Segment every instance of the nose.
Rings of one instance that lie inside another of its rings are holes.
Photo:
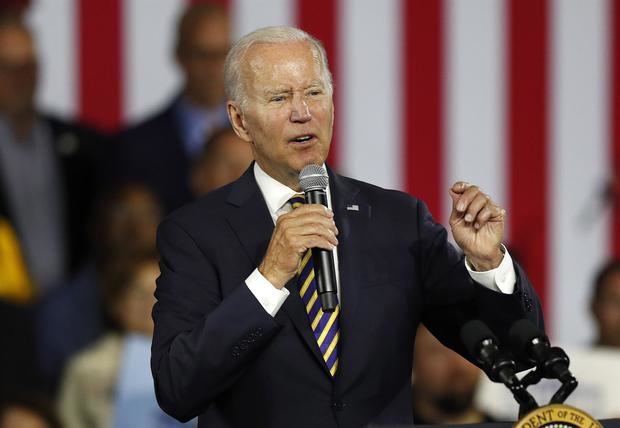
[[[290,120],[294,122],[298,122],[303,123],[307,122],[312,119],[310,112],[309,107],[305,99],[298,97],[293,98]]]

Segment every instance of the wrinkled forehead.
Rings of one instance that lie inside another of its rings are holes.
[[[241,76],[246,89],[255,85],[272,79],[286,71],[293,75],[313,76],[313,80],[319,80],[324,84],[326,84],[319,53],[309,42],[275,43],[256,43],[249,47],[244,54],[241,64]]]

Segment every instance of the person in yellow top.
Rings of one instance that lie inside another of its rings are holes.
[[[36,297],[34,285],[30,275],[27,269],[21,246],[16,231],[5,215],[0,206],[0,325],[4,326],[0,331],[0,343],[2,347],[0,353],[0,389],[10,395],[17,388],[38,387],[40,382],[38,366],[36,362],[33,329],[32,312]]]
[[[31,278],[28,273],[19,242],[15,232],[12,226],[7,219],[0,215],[0,299],[19,304],[28,304],[32,302],[34,297],[34,290]]]

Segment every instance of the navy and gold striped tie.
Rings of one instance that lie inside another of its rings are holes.
[[[306,308],[310,324],[317,342],[326,364],[332,376],[334,376],[338,367],[338,344],[340,335],[339,326],[339,316],[340,308],[338,304],[332,313],[324,313],[321,308],[320,300],[318,296],[311,250],[308,250],[303,257],[298,270],[298,278],[297,282],[302,300]],[[289,201],[294,209],[305,203],[304,195],[296,194]]]

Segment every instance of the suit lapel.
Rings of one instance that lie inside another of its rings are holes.
[[[359,196],[359,188],[330,172],[330,187],[336,223],[339,233],[338,239],[340,243],[338,250],[340,289],[342,303],[340,321],[341,338],[339,345],[339,366],[336,380],[339,385],[346,385],[354,374],[357,350],[352,348],[348,338],[353,336],[358,315],[359,285],[364,281],[363,271],[360,267],[360,250],[362,246],[363,232],[368,226],[371,211],[371,207]]]
[[[273,222],[265,201],[255,179],[252,165],[234,185],[228,198],[228,203],[240,208],[232,211],[228,219],[230,225],[235,232],[245,251],[254,266],[258,266],[265,254],[274,228]],[[330,376],[309,324],[307,313],[296,284],[296,280],[292,279],[286,286],[290,293],[276,317],[288,317],[299,334],[328,376]]]
[[[253,166],[249,167],[239,180],[235,182],[228,198],[228,203],[239,208],[231,211],[228,221],[238,238],[251,262],[256,266],[260,263],[266,251],[274,226],[266,204],[254,177]]]

